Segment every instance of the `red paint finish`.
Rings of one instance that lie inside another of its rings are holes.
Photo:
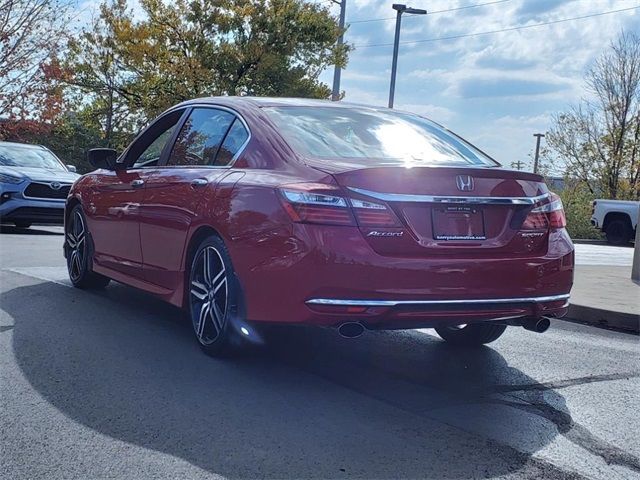
[[[82,204],[95,245],[94,266],[95,271],[155,294],[176,305],[183,305],[190,251],[203,229],[219,234],[227,246],[243,292],[248,321],[335,325],[354,318],[377,328],[421,327],[514,317],[566,314],[565,300],[539,303],[490,304],[492,300],[569,294],[573,279],[573,246],[565,229],[527,217],[537,205],[510,205],[419,202],[396,198],[381,200],[353,189],[386,194],[511,198],[536,197],[550,193],[539,175],[496,168],[369,166],[367,161],[307,158],[294,151],[262,108],[273,105],[290,105],[292,100],[236,98],[211,98],[188,102],[176,108],[187,111],[193,106],[227,108],[243,119],[252,135],[231,166],[163,166],[161,160],[152,166],[115,172],[99,170],[86,175],[75,183],[68,200]],[[336,307],[306,304],[307,300],[314,299],[420,301],[432,300],[487,300],[483,305],[384,307]],[[322,206],[304,211],[289,208],[286,191],[334,196],[348,202],[374,202],[377,209],[357,210],[356,203],[337,214]],[[455,183],[458,175],[471,175],[474,180],[473,192],[461,192]],[[471,232],[478,239],[444,240],[440,236]],[[309,107],[342,109],[345,105],[308,102]],[[300,223],[299,212],[321,219],[321,223]],[[143,180],[142,188],[131,187],[133,180]]]
[[[144,190],[135,186],[135,182],[146,181],[150,172],[133,169],[128,171],[110,172],[104,172],[98,177],[92,178],[87,187],[82,193],[83,205],[90,220],[90,229],[94,241],[95,255],[95,262],[126,275],[138,278],[142,278],[142,255],[139,234],[139,220],[140,208],[144,195]],[[79,180],[84,183],[85,179]]]
[[[146,184],[144,199],[140,212],[140,240],[144,265],[144,277],[146,281],[174,290],[182,287],[182,274],[183,258],[190,226],[195,222],[199,221],[198,214],[199,207],[205,199],[208,189],[214,189],[218,178],[225,172],[221,170],[215,170],[203,168],[168,168],[157,169]],[[196,180],[207,184],[204,186],[193,186]]]

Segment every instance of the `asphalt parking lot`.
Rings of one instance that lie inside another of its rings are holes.
[[[355,340],[342,339],[334,331],[311,329],[279,329],[268,333],[270,342],[234,359],[216,360],[202,355],[180,311],[134,289],[113,283],[102,293],[70,289],[61,253],[62,231],[58,228],[33,228],[25,232],[3,226],[0,238],[0,475],[4,478],[417,478],[640,478],[639,394],[640,390],[640,348],[638,337],[559,321],[541,336],[515,327],[490,346],[468,351],[447,346],[428,331],[370,332]],[[578,247],[578,263],[617,262],[634,250],[601,251],[598,244]]]

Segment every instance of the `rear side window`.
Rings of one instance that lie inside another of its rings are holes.
[[[216,160],[217,155],[223,141],[234,121],[235,117],[231,112],[210,108],[195,108],[180,130],[168,160],[168,165],[178,166],[209,165],[220,165]]]
[[[310,107],[287,107],[264,108],[289,144],[300,153],[312,158],[341,158],[364,159],[373,166],[388,165],[416,165],[467,166],[471,165],[495,167],[499,164],[464,140],[442,127],[424,118],[411,114],[362,108]]]
[[[221,146],[214,164],[221,166],[228,165],[236,154],[246,142],[249,137],[249,134],[241,121],[236,117]]]

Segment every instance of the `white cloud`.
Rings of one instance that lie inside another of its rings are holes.
[[[413,103],[409,104],[403,104],[401,103],[394,106],[399,110],[403,110],[412,112],[426,117],[438,123],[445,123],[449,122],[456,117],[456,112],[448,108],[442,106],[429,104],[417,104]]]
[[[506,164],[518,160],[525,161],[533,146],[533,132],[548,129],[552,114],[566,109],[585,95],[583,76],[586,70],[623,28],[632,31],[640,31],[640,9],[513,31],[462,38],[401,45],[396,94],[396,105],[450,123],[452,128],[493,153]],[[405,42],[496,30],[517,26],[548,22],[637,6],[637,0],[512,0],[492,5],[424,16],[404,18],[401,40]],[[373,48],[358,48],[352,53],[342,86],[348,98],[378,105],[387,103],[391,46]],[[383,22],[352,24],[345,39],[356,46],[393,42],[394,20]],[[347,20],[392,17],[395,13],[384,0],[348,0]],[[480,3],[480,0],[431,0],[427,3],[416,0],[410,6],[425,7],[432,12]]]
[[[478,126],[466,136],[471,142],[479,146],[506,167],[511,167],[512,163],[519,161],[529,163],[535,144],[533,133],[545,133],[549,127],[554,112],[546,112],[540,115],[530,116],[515,116],[507,115],[499,118],[488,124]],[[515,156],[513,152],[519,152]]]

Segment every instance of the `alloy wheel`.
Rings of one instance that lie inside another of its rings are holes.
[[[86,261],[86,230],[83,218],[80,212],[77,210],[73,212],[69,229],[67,233],[67,240],[69,260],[68,266],[71,279],[75,282],[81,277]]]
[[[191,316],[195,332],[200,342],[204,345],[210,345],[221,335],[226,322],[228,299],[228,284],[227,273],[223,259],[217,249],[212,246],[207,246],[198,253],[191,276],[190,288]]]

